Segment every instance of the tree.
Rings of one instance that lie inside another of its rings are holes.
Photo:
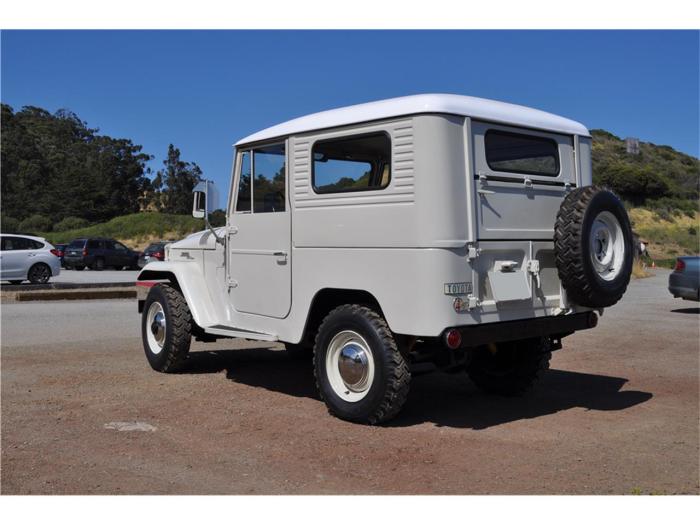
[[[52,114],[42,108],[27,106],[16,112],[8,105],[2,103],[1,128],[1,160],[2,208],[4,213],[19,220],[38,214],[48,217],[55,223],[68,216],[83,218],[91,222],[104,221],[119,215],[139,211],[139,198],[150,183],[145,173],[150,156],[142,152],[142,147],[133,143],[128,139],[118,139],[98,134],[98,129],[90,128],[73,113],[67,110],[60,110]]]
[[[181,161],[180,156],[180,150],[171,143],[168,147],[167,158],[163,161],[164,169],[158,171],[151,184],[154,189],[154,200],[159,208],[166,213],[186,214],[191,212],[192,204],[192,192],[195,185],[202,180],[202,171],[196,163]]]

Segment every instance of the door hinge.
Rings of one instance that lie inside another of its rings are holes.
[[[474,245],[468,245],[468,249],[467,256],[468,260],[472,260],[477,258],[478,257],[480,253],[480,249]]]
[[[468,295],[467,298],[467,311],[471,310],[480,306],[480,302],[478,298],[472,295]]]

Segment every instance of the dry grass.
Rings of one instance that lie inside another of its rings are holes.
[[[653,274],[646,271],[646,269],[640,260],[636,259],[633,264],[632,270],[632,274],[633,278],[638,279],[644,278],[651,277]]]
[[[636,208],[628,210],[634,231],[640,235],[641,239],[649,242],[648,250],[651,257],[656,260],[672,259],[680,255],[695,255],[700,253],[700,213],[696,213],[693,218],[683,214],[671,216],[669,220],[665,220],[652,211],[645,209]]]

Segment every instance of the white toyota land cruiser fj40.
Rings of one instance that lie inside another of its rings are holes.
[[[236,145],[225,227],[213,229],[206,218],[217,205],[214,184],[205,181],[195,188],[193,214],[205,220],[207,229],[168,246],[166,261],[149,263],[138,276],[143,344],[150,365],[159,372],[174,372],[185,364],[192,337],[206,342],[223,336],[284,343],[291,354],[312,356],[319,393],[331,413],[346,420],[374,424],[395,417],[406,399],[413,369],[428,366],[466,373],[482,389],[499,394],[516,395],[531,386],[565,336],[596,325],[598,310],[616,303],[627,289],[632,265],[632,233],[622,202],[611,192],[591,186],[591,137],[586,127],[574,121],[526,107],[464,96],[427,94],[380,101],[313,114],[274,126],[242,139]]]

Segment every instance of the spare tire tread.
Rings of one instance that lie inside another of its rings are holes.
[[[578,305],[597,308],[610,306],[618,302],[626,290],[629,280],[631,268],[631,260],[620,276],[619,286],[607,288],[606,293],[601,293],[601,287],[595,284],[592,273],[585,268],[588,256],[584,252],[585,239],[584,222],[587,210],[596,196],[602,192],[609,193],[619,201],[618,197],[608,190],[593,186],[585,186],[571,191],[564,200],[558,212],[554,232],[555,256],[559,278],[566,291],[569,300]],[[619,202],[622,212],[621,225],[626,234],[626,257],[631,259],[631,238],[632,234],[629,219],[621,202]]]

